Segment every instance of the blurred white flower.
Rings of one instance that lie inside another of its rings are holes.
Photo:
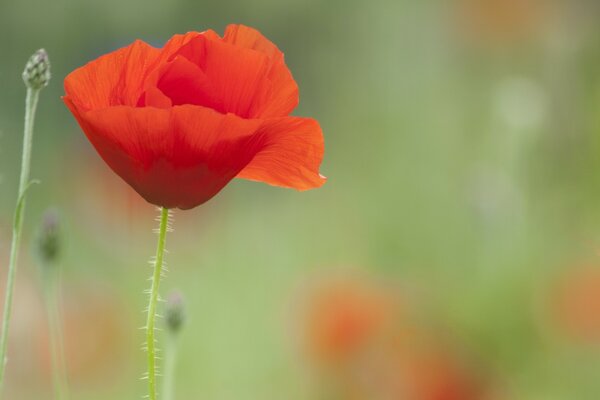
[[[493,98],[493,107],[495,112],[502,123],[506,124],[509,129],[522,131],[539,129],[542,125],[546,117],[548,105],[547,97],[543,88],[540,84],[531,79],[523,77],[511,76],[500,81],[494,89]]]

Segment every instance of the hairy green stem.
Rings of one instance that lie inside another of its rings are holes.
[[[8,344],[8,339],[12,308],[13,292],[17,266],[18,253],[23,222],[23,216],[25,209],[25,200],[24,196],[29,184],[29,178],[31,154],[34,120],[40,89],[27,88],[25,115],[24,136],[21,165],[21,171],[18,196],[14,217],[13,232],[6,287],[2,325],[2,334],[0,338],[0,393],[4,382],[5,368],[7,361],[6,355]]]
[[[146,335],[147,358],[148,368],[148,400],[157,400],[156,377],[156,350],[155,333],[157,306],[159,295],[160,282],[163,271],[163,264],[166,238],[166,234],[168,229],[169,210],[164,207],[160,209],[160,223],[158,233],[158,241],[153,273],[151,281],[152,282],[150,291],[149,302],[147,312]]]

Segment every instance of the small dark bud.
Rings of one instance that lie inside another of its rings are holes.
[[[165,316],[165,322],[169,331],[176,334],[180,331],[182,327],[185,322],[185,310],[183,298],[180,292],[174,292],[169,295],[166,303]]]
[[[22,74],[24,82],[28,88],[39,90],[48,85],[51,76],[50,69],[50,64],[47,53],[44,49],[40,49],[33,54],[29,59]]]
[[[51,208],[44,213],[38,239],[38,252],[40,257],[44,264],[52,264],[56,262],[60,254],[60,226],[59,215],[57,211]]]

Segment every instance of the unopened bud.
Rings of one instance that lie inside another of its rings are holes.
[[[49,209],[44,213],[41,226],[39,233],[37,246],[38,254],[44,264],[52,264],[56,262],[60,254],[60,221],[58,212],[54,209]]]
[[[29,59],[22,74],[24,82],[28,88],[37,90],[41,89],[47,85],[51,77],[50,68],[50,64],[47,53],[44,49],[40,49],[33,54]]]
[[[169,331],[175,334],[179,332],[185,322],[185,310],[183,298],[180,292],[174,292],[169,295],[166,303],[165,316],[165,322]]]

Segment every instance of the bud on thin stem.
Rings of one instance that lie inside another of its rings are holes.
[[[175,397],[175,381],[177,357],[177,336],[182,327],[185,322],[185,313],[183,297],[180,292],[173,292],[168,297],[165,310],[165,323],[167,327],[168,335],[167,345],[165,351],[165,357],[163,381],[163,400],[173,400]]]
[[[49,209],[44,213],[41,226],[38,234],[36,246],[36,251],[43,267],[54,265],[57,262],[60,255],[61,236],[60,229],[60,219],[57,210],[53,209]]]
[[[29,177],[34,120],[40,89],[47,85],[50,78],[50,68],[47,54],[44,50],[40,50],[31,57],[26,66],[23,74],[23,78],[28,89],[26,96],[23,146],[21,162],[21,172],[19,182],[19,189],[13,222],[13,232],[4,297],[4,303],[2,319],[2,330],[0,338],[0,396],[3,385],[5,373],[8,339],[12,310],[12,304],[18,257],[18,253],[25,210],[25,203],[26,192],[31,184]]]
[[[60,253],[60,242],[61,236],[59,212],[55,209],[51,208],[44,212],[41,223],[35,239],[34,248],[39,264],[47,311],[49,329],[52,371],[52,377],[56,400],[66,400],[68,396],[68,390],[67,373],[60,310],[60,289],[58,264]]]
[[[39,49],[29,58],[22,75],[24,81],[27,87],[35,90],[39,90],[48,85],[51,76],[50,69],[50,63],[48,57],[48,55],[44,49]]]
[[[165,312],[165,322],[167,326],[169,332],[176,334],[180,331],[182,327],[185,322],[185,311],[183,297],[180,292],[172,292],[169,296],[167,300]]]

